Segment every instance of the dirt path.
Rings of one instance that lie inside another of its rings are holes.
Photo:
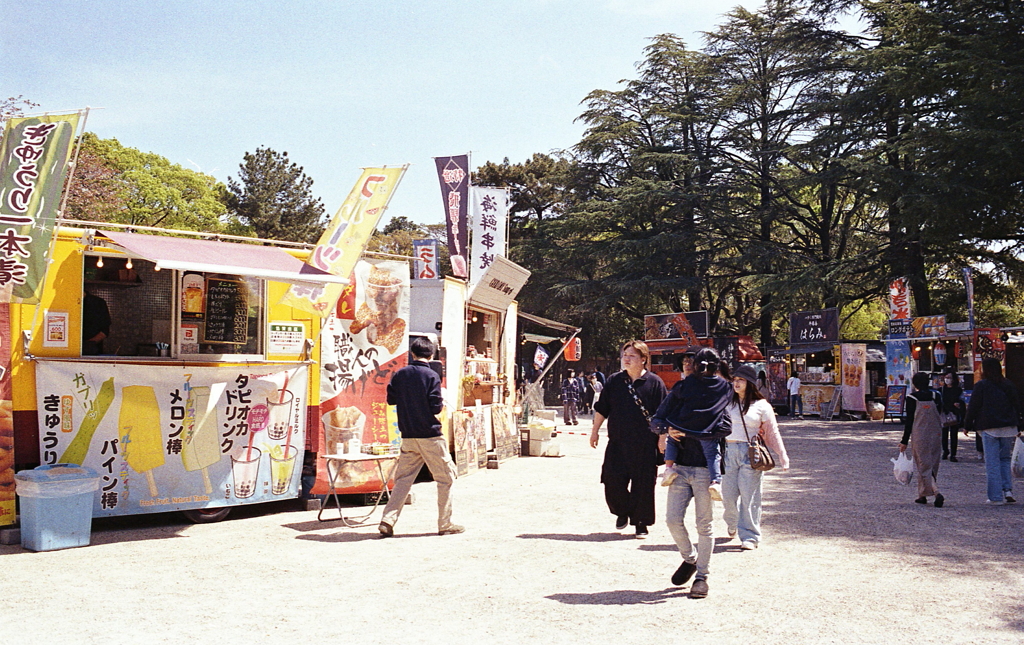
[[[693,600],[668,581],[680,559],[662,522],[665,491],[658,489],[659,520],[646,541],[615,531],[598,483],[601,455],[580,435],[560,435],[561,458],[520,458],[457,481],[454,519],[469,528],[464,535],[437,537],[433,483],[415,485],[416,503],[405,508],[393,539],[379,540],[375,525],[353,529],[317,522],[315,512],[297,510],[298,502],[249,508],[216,525],[187,525],[175,515],[96,521],[90,547],[38,554],[0,545],[0,632],[3,643],[169,643],[190,642],[517,643],[547,642],[624,643],[671,641],[723,644],[882,643],[1022,643],[1024,632],[1024,504],[993,508],[984,505],[984,465],[974,459],[972,442],[963,442],[964,462],[942,464],[938,482],[948,501],[943,509],[914,505],[915,489],[896,485],[888,460],[899,437],[898,426],[863,422],[784,421],[782,430],[794,464],[790,473],[770,472],[765,484],[764,541],[758,551],[741,552],[737,541],[717,537],[707,600]],[[714,530],[726,534],[718,505]]]

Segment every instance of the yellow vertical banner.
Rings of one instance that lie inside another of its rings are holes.
[[[350,276],[408,166],[407,164],[396,167],[366,168],[341,207],[330,222],[307,261],[308,265],[338,276]],[[281,303],[325,317],[329,315],[341,295],[344,285],[337,284],[315,285],[296,284],[292,286],[282,299]]]

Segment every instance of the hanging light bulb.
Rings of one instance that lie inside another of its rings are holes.
[[[126,262],[125,268],[127,269],[131,269],[133,268],[132,259],[129,257]]]
[[[96,265],[98,268],[102,268],[104,264],[103,265],[103,260],[102,256],[98,256],[97,259]]]

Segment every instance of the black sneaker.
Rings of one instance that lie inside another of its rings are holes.
[[[954,463],[958,462],[958,460],[956,456],[954,455],[952,456],[950,456],[949,461]]]
[[[636,526],[635,535],[636,539],[646,539],[649,535],[647,525],[639,523]]]
[[[385,538],[392,537],[394,533],[393,532],[393,527],[385,522],[381,522],[378,527],[378,530],[382,537]]]
[[[616,522],[615,526],[616,530],[623,530],[628,526],[629,520],[628,516],[618,516]]]
[[[673,585],[680,586],[687,583],[696,571],[697,567],[694,563],[689,563],[684,561],[670,578]]]
[[[916,502],[914,503],[923,504],[927,504],[927,498],[923,496],[913,500]]]
[[[943,506],[944,502],[944,496],[941,494],[937,494],[934,501],[934,505],[936,508],[940,508]]]

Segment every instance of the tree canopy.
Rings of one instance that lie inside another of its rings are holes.
[[[290,161],[287,152],[280,153],[268,148],[259,148],[253,153],[245,153],[237,178],[229,178],[227,203],[232,213],[250,234],[263,238],[315,243],[326,227],[323,203],[311,193],[313,181],[298,164]]]

